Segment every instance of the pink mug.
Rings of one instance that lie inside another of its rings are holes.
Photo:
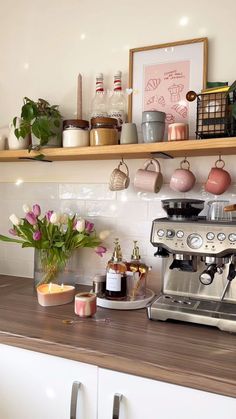
[[[158,161],[154,159],[150,159],[152,160],[147,160],[144,164],[143,169],[138,169],[135,176],[134,181],[134,185],[135,189],[147,192],[152,192],[156,193],[160,190],[163,183],[163,177],[161,171],[160,165]],[[150,165],[154,165],[154,170],[148,170],[148,169]]]
[[[170,188],[175,191],[184,192],[186,192],[190,190],[194,187],[196,180],[195,176],[194,175],[190,170],[190,164],[185,158],[180,164],[180,168],[175,170],[175,171],[172,176],[170,182]],[[186,169],[182,166],[187,163],[187,167]]]
[[[208,178],[205,185],[205,191],[215,195],[220,195],[224,193],[229,187],[231,183],[231,177],[229,173],[225,170],[223,169],[225,165],[225,162],[220,158],[215,162],[215,167],[211,168]],[[221,167],[218,167],[220,163]]]

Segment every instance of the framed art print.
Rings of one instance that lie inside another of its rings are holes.
[[[206,87],[207,75],[207,50],[208,42],[207,37],[171,43],[137,48],[130,50],[129,70],[129,88],[132,89],[132,93],[129,97],[128,116],[128,120],[137,124],[139,136],[139,142],[141,142],[141,131],[142,111],[155,110],[166,112],[166,129],[170,123],[183,122],[189,125],[189,138],[195,138],[196,124],[196,102],[188,102],[186,99],[186,93],[191,90],[200,93],[202,89]]]

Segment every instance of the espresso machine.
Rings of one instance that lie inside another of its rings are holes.
[[[196,323],[213,326],[225,331],[236,332],[236,280],[234,281],[236,274],[236,221],[209,221],[204,217],[198,216],[204,207],[204,201],[184,199],[180,200],[170,199],[162,201],[163,207],[167,213],[168,217],[154,220],[152,224],[151,243],[156,249],[155,256],[162,257],[162,290],[160,294],[147,308],[148,317],[153,320],[175,320]]]

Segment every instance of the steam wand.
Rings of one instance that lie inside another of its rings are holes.
[[[221,297],[221,300],[222,302],[228,289],[231,282],[236,276],[236,272],[234,263],[231,262],[229,266],[229,270],[228,274],[227,281],[223,290]]]

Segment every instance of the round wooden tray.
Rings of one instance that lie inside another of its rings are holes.
[[[106,299],[105,297],[97,297],[97,306],[99,306],[105,308],[120,310],[127,310],[140,309],[146,307],[147,303],[152,300],[155,294],[152,290],[148,289],[146,291],[146,297],[143,299],[139,299],[131,301],[132,300],[125,300],[119,301]]]

